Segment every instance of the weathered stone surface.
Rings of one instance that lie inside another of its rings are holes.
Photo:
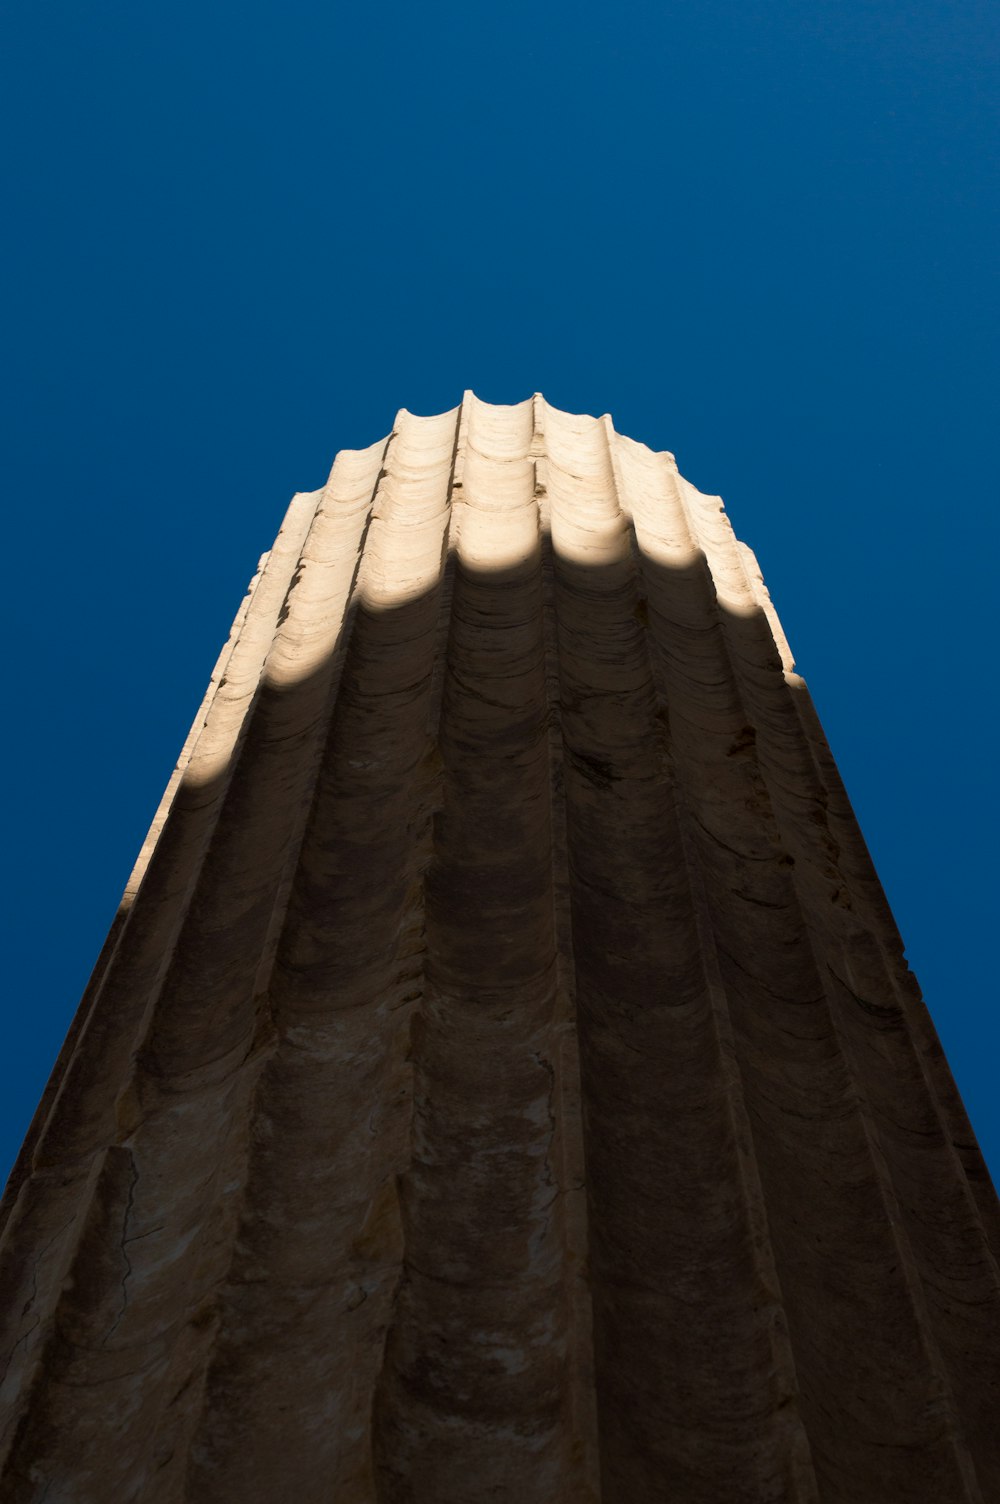
[[[998,1206],[839,778],[750,552],[735,540],[717,499],[700,496],[664,455],[536,399],[505,409],[468,396],[458,410],[430,419],[401,413],[389,440],[339,457],[323,490],[297,497],[243,604],[3,1203],[2,1501],[338,1504],[721,1504],[1000,1500]]]

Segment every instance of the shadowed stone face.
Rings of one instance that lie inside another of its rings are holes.
[[[884,1504],[985,1504],[999,1497],[997,1203],[819,725],[750,552],[672,462],[594,419],[561,414],[540,399],[492,408],[468,394],[458,410],[429,419],[402,412],[388,441],[338,456],[325,488],[296,498],[243,603],[3,1202],[0,1501],[88,1504],[479,1504]]]

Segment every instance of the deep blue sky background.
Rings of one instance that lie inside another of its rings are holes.
[[[753,545],[817,703],[994,1175],[1000,1166],[996,960],[997,278],[1000,14],[994,0],[873,4],[850,0],[456,4],[62,3],[3,5],[5,134],[14,159],[5,190],[6,389],[7,811],[11,985],[3,1041],[0,1161],[12,1161],[246,582],[294,490],[321,485],[337,447],[365,445],[389,431],[397,406],[428,414],[455,405],[464,386],[504,403],[539,389],[562,408],[612,414],[621,432],[674,452],[700,489],[723,494],[739,534]]]

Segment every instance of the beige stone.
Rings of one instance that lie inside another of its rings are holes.
[[[479,1504],[949,1503],[1000,1500],[998,1205],[820,727],[750,552],[736,541],[718,499],[699,495],[665,455],[535,398],[508,409],[466,398],[458,410],[428,419],[402,412],[388,440],[338,457],[324,489],[296,497],[234,625],[8,1189],[0,1250],[4,1318],[0,1500],[80,1504]]]

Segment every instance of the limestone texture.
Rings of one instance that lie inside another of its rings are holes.
[[[401,413],[388,440],[339,455],[322,490],[298,495],[249,589],[28,1137],[3,1203],[0,1498],[7,1504],[652,1504],[990,1504],[1000,1500],[998,1204],[823,735],[750,551],[735,539],[720,503],[683,481],[672,458],[537,398],[496,408],[472,396],[436,418]]]

